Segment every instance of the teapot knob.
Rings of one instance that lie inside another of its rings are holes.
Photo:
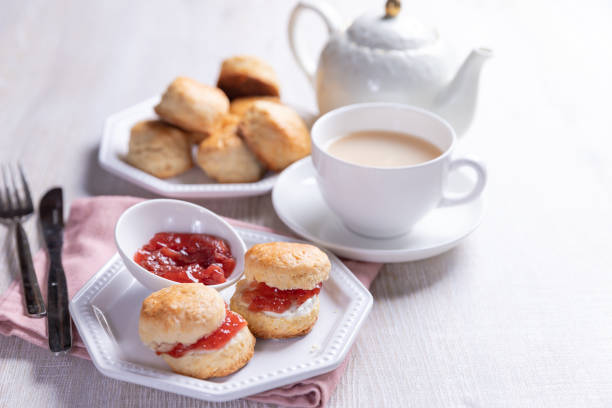
[[[399,0],[387,0],[385,7],[385,18],[391,18],[395,17],[399,14],[401,6],[401,1]]]

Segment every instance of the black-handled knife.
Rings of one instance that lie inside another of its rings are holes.
[[[50,350],[56,354],[64,353],[70,350],[72,346],[72,327],[68,304],[68,293],[66,279],[61,260],[61,254],[63,242],[63,197],[61,188],[53,188],[45,194],[41,200],[39,210],[43,233],[49,256],[49,264],[47,299],[47,321]]]

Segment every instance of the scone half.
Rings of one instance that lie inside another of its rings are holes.
[[[319,296],[315,295],[311,297],[305,302],[298,306],[294,305],[288,311],[281,313],[276,313],[269,311],[253,311],[249,310],[249,305],[242,299],[242,293],[252,282],[243,279],[239,283],[230,303],[230,308],[244,317],[248,322],[248,327],[255,336],[259,338],[290,338],[304,335],[310,332],[318,319],[320,304]]]
[[[175,372],[201,379],[226,376],[236,371],[244,366],[252,358],[254,353],[255,339],[246,325],[224,346],[219,349],[210,351],[206,350],[195,350],[176,358],[168,354],[160,354],[164,360]]]
[[[296,289],[312,290],[323,281],[328,279],[331,268],[330,260],[324,252],[315,246],[308,244],[285,242],[270,242],[253,245],[245,254],[245,277],[251,281],[264,282],[270,286],[283,290]]]

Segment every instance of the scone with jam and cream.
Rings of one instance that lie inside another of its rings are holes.
[[[219,293],[215,290],[200,283],[183,283],[168,287],[153,293],[143,301],[139,323],[139,334],[142,342],[161,356],[172,369],[177,373],[203,379],[228,375],[243,367],[252,358],[254,351],[255,339],[247,327],[247,322],[238,314],[229,310]]]
[[[319,295],[323,281],[328,279],[331,266],[329,259],[323,251],[313,245],[285,242],[274,242],[254,245],[245,255],[245,279],[239,281],[230,303],[230,308],[244,317],[248,322],[249,328],[255,336],[262,338],[286,338],[304,335],[311,331],[318,318],[319,312]]]

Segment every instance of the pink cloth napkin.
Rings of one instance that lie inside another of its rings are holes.
[[[105,196],[79,199],[72,204],[64,235],[63,262],[68,284],[69,297],[71,298],[93,274],[101,268],[116,251],[114,240],[114,226],[122,211],[144,199],[132,197]],[[335,371],[249,397],[257,401],[293,407],[324,407],[329,399],[347,365],[345,360]],[[14,281],[0,299],[0,334],[7,336],[14,335],[40,347],[47,348],[46,319],[32,319],[25,316],[21,289],[19,281]],[[364,285],[369,286],[382,265],[352,261],[344,261],[347,266],[360,280]],[[39,282],[46,299],[47,257],[45,250],[41,250],[34,257],[34,264]],[[74,329],[74,340],[71,354],[86,359],[90,358],[78,333]],[[263,227],[235,220],[227,219],[231,224],[248,228],[271,231]]]

